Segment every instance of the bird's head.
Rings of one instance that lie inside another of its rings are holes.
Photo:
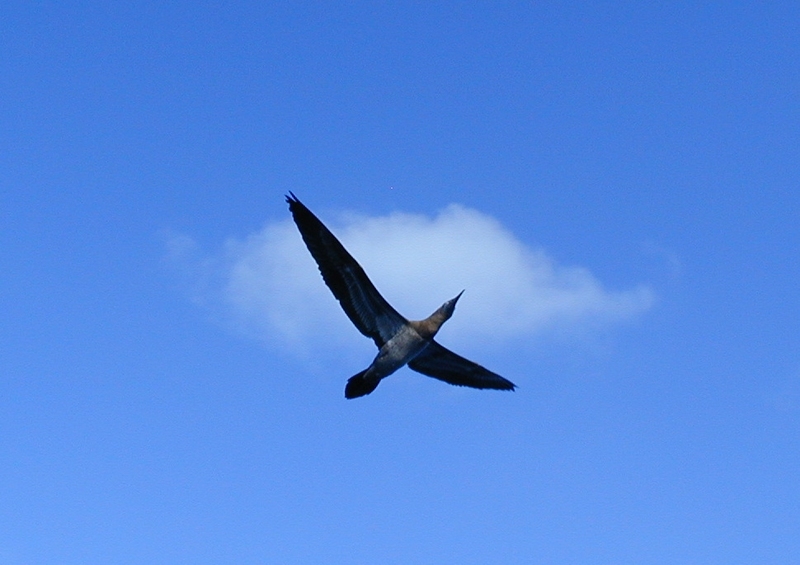
[[[450,300],[449,300],[442,305],[439,310],[442,314],[444,318],[443,322],[447,320],[452,316],[455,309],[456,304],[462,294],[463,294],[464,290],[462,290],[457,296]]]
[[[411,322],[413,326],[420,335],[425,338],[432,338],[439,330],[444,322],[446,322],[453,314],[457,302],[464,290],[456,296],[456,297],[444,303],[430,316],[423,320]]]

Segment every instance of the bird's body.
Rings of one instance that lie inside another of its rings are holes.
[[[405,365],[418,372],[455,385],[506,390],[513,390],[515,385],[502,377],[444,348],[433,339],[443,323],[451,317],[461,294],[446,302],[425,320],[409,321],[399,314],[378,292],[361,267],[317,217],[291,193],[286,198],[295,222],[326,283],[348,316],[361,333],[372,339],[380,350],[369,367],[349,379],[345,391],[346,398],[354,398],[371,393],[383,379]]]
[[[382,379],[388,376],[407,364],[421,353],[430,342],[419,335],[410,324],[405,326],[393,337],[383,345],[369,367],[349,380],[346,389],[346,396],[353,397],[354,392],[368,389],[374,390]]]

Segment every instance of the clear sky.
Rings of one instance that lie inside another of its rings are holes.
[[[704,3],[578,2],[393,3],[10,2],[0,5],[0,564],[420,563],[669,564],[792,563],[800,556],[800,8],[798,2]],[[344,383],[373,359],[374,346],[351,326],[317,273],[290,219],[284,196],[290,189],[340,236],[389,300],[409,318],[422,318],[465,287],[466,291],[438,340],[518,384],[514,393],[456,388],[402,368],[365,399],[344,400]]]

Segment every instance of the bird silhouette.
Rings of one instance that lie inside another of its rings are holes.
[[[383,379],[405,365],[417,372],[454,385],[483,389],[515,390],[514,384],[497,374],[452,352],[435,341],[434,337],[441,327],[452,315],[463,290],[454,298],[446,302],[425,320],[409,321],[398,313],[380,294],[367,276],[364,270],[320,220],[291,192],[285,197],[293,218],[307,247],[317,264],[324,281],[351,321],[362,334],[372,339],[380,351],[368,368],[350,378],[345,388],[345,397],[351,399],[370,394]]]

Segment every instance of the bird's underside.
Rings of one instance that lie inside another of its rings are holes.
[[[354,398],[371,393],[383,378],[405,365],[415,371],[453,385],[484,389],[514,390],[514,384],[493,372],[448,350],[433,339],[440,326],[451,316],[460,295],[444,304],[427,319],[412,323],[398,313],[380,294],[369,279],[363,269],[319,219],[290,192],[286,199],[295,222],[307,247],[318,266],[324,280],[351,321],[362,334],[372,339],[380,351],[370,366],[349,379],[345,391],[346,398]]]

